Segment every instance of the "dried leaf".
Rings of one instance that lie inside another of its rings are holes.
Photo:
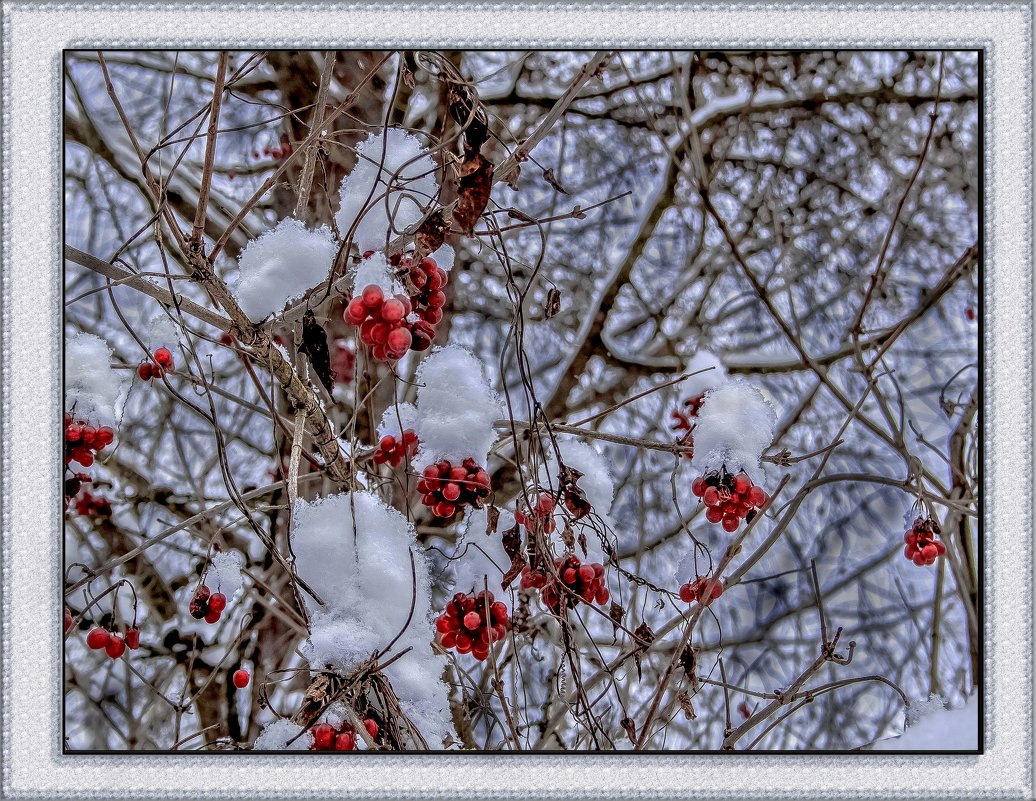
[[[566,520],[566,522],[561,534],[562,540],[567,549],[572,550],[574,549],[575,541],[575,535],[573,530],[569,521]]]
[[[686,691],[681,691],[678,695],[678,702],[687,720],[693,720],[697,717],[689,695]]]
[[[613,638],[616,636],[619,628],[625,615],[625,611],[622,606],[612,600],[609,609],[609,618],[611,619],[613,626]]]
[[[577,539],[580,549],[585,558],[587,554],[587,538],[585,533],[581,528],[580,530]]]
[[[489,506],[487,510],[487,523],[486,534],[490,535],[495,533],[499,522],[500,512],[498,508],[494,506]]]
[[[462,84],[451,84],[448,94],[448,110],[452,117],[464,130],[464,147],[466,158],[476,155],[489,137],[488,120],[484,107],[476,102],[473,91],[469,86]]]
[[[561,291],[553,286],[548,292],[544,306],[544,318],[548,320],[560,312],[561,306]]]
[[[505,551],[511,560],[511,566],[504,575],[501,582],[501,589],[506,590],[511,583],[522,571],[527,562],[525,554],[521,546],[521,538],[519,526],[517,524],[502,534],[502,544]]]
[[[577,485],[578,480],[583,475],[579,470],[562,465],[559,474],[560,487],[566,507],[576,520],[583,518],[592,510],[592,506],[581,489]]]
[[[635,746],[637,742],[636,733],[636,729],[634,721],[628,717],[624,717],[621,722],[622,725],[628,737]]]
[[[638,676],[638,680],[642,680],[641,667],[641,655],[646,652],[647,648],[654,640],[655,636],[651,628],[643,621],[633,632],[637,642],[634,651],[632,655],[637,668]]]
[[[500,175],[500,179],[510,188],[517,191],[519,187],[518,183],[521,171],[521,166],[517,163],[513,163],[506,173]]]
[[[299,352],[307,356],[315,374],[328,392],[332,394],[335,381],[335,374],[330,365],[330,356],[326,333],[320,324],[316,322],[312,311],[307,310],[303,318],[302,341],[298,348]]]
[[[436,251],[442,246],[449,228],[442,212],[438,210],[433,213],[422,223],[415,236],[417,251],[417,257],[420,258]]]
[[[461,165],[459,186],[457,203],[453,212],[453,218],[463,233],[471,235],[475,224],[488,204],[492,186],[493,164],[479,153]]]
[[[566,195],[570,194],[560,183],[556,177],[552,168],[548,168],[543,171],[543,176],[549,185],[558,192]]]
[[[684,649],[680,656],[680,663],[688,677],[695,677],[696,663],[696,650],[688,644]]]

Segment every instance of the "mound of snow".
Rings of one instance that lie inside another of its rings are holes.
[[[776,426],[776,412],[756,387],[743,380],[735,379],[707,392],[697,418],[694,433],[694,451],[693,466],[703,473],[724,466],[731,472],[758,467],[762,452],[772,444]]]
[[[95,426],[116,426],[120,417],[124,392],[128,382],[129,373],[115,371],[112,366],[112,350],[104,340],[96,335],[78,332],[67,340],[65,350],[65,411],[73,411],[78,419]]]
[[[905,728],[901,736],[878,741],[872,746],[873,750],[899,751],[912,750],[955,751],[977,751],[979,726],[978,719],[978,693],[968,698],[963,707],[946,710],[941,700],[934,696],[926,702],[920,702],[920,716]]]
[[[719,387],[727,381],[727,371],[720,358],[711,352],[702,350],[694,354],[688,362],[684,371],[686,373],[695,373],[699,371],[706,371],[691,376],[680,383],[676,385],[682,396],[693,397],[705,392]]]
[[[488,383],[482,362],[469,351],[457,345],[434,348],[417,371],[417,431],[421,443],[413,465],[418,470],[443,459],[456,463],[470,457],[485,468],[489,451],[496,439],[493,422],[503,416],[503,408],[499,398]]]
[[[426,153],[420,140],[400,128],[387,128],[382,133],[371,135],[357,147],[357,162],[352,171],[344,178],[340,187],[340,208],[334,219],[341,237],[346,240],[355,223],[352,239],[361,252],[383,249],[389,240],[420,221],[426,208],[437,198],[436,164]]]
[[[403,286],[393,275],[393,270],[384,255],[378,251],[366,258],[361,260],[353,270],[353,281],[352,298],[359,297],[365,288],[372,285],[378,286],[386,297],[398,294],[405,294]]]
[[[417,408],[411,403],[400,403],[387,407],[376,429],[379,439],[386,436],[401,437],[404,430],[415,429],[417,422]]]
[[[324,226],[309,231],[301,221],[290,217],[282,220],[278,225],[247,244],[239,258],[240,275],[233,288],[233,292],[243,312],[254,323],[260,322],[270,315],[281,311],[287,303],[301,297],[310,289],[328,277],[337,251],[337,243],[330,227]]]
[[[213,574],[208,580],[208,585],[214,591],[219,591],[226,595],[229,600],[233,600],[243,583],[241,570],[244,562],[243,556],[239,551],[226,551],[214,552],[210,558],[210,564]]]
[[[424,552],[417,547],[414,529],[401,514],[370,493],[360,492],[334,495],[312,502],[298,501],[294,511],[291,539],[298,573],[324,601],[323,606],[304,594],[310,617],[310,638],[301,650],[314,670],[329,668],[345,675],[394,641],[392,655],[408,648],[413,649],[387,667],[385,672],[399,698],[402,707],[433,749],[441,746],[443,738],[453,731],[447,688],[442,679],[446,659],[434,653],[431,644],[434,637],[429,568]],[[413,600],[413,615],[407,620]]]
[[[455,590],[461,592],[480,591],[486,587],[499,598],[502,594],[500,583],[502,578],[512,563],[502,546],[502,533],[516,525],[513,513],[504,509],[499,509],[499,517],[495,533],[487,534],[488,509],[473,509],[466,512],[464,533],[458,542],[449,565],[449,570],[453,578]]]
[[[266,726],[254,742],[253,750],[286,750],[301,751],[308,750],[312,743],[312,737],[310,733],[306,732],[298,736],[303,731],[303,727],[286,719],[279,719]],[[298,737],[293,742],[289,743],[292,739]]]

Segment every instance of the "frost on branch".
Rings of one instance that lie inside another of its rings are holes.
[[[488,453],[497,436],[492,424],[504,414],[500,400],[488,383],[482,362],[462,346],[452,345],[434,349],[422,363],[417,373],[417,431],[421,444],[413,465],[419,470],[443,459],[457,464],[468,458],[474,459],[477,464],[484,467],[487,463]]]
[[[92,426],[116,426],[121,415],[122,397],[126,383],[125,376],[112,368],[112,350],[104,340],[96,335],[79,332],[67,340],[65,354],[65,410],[74,413],[76,419]]]
[[[707,392],[698,415],[694,435],[694,451],[693,466],[701,473],[717,470],[724,466],[730,473],[757,468],[763,451],[772,444],[776,425],[776,413],[772,406],[755,387],[738,378]]]
[[[426,153],[420,140],[400,128],[386,128],[383,133],[371,135],[357,147],[357,163],[342,182],[340,189],[340,207],[335,219],[341,238],[347,239],[355,222],[352,240],[361,252],[383,249],[389,240],[420,221],[426,209],[439,194],[435,163]]]
[[[302,649],[313,670],[331,669],[345,676],[377,652],[384,651],[401,632],[387,657],[412,649],[384,670],[400,700],[401,706],[432,748],[438,748],[444,736],[453,730],[446,689],[441,679],[446,660],[432,651],[433,632],[429,567],[423,552],[416,547],[415,531],[399,511],[387,506],[371,493],[336,494],[313,502],[299,501],[295,507],[291,539],[299,576],[323,599],[323,606],[303,593],[310,617],[310,638]],[[416,584],[411,572],[411,555],[415,564]],[[414,610],[408,624],[408,615],[413,598]]]
[[[278,225],[247,244],[239,258],[240,275],[233,290],[241,309],[252,322],[258,323],[270,315],[281,311],[288,302],[298,299],[308,290],[328,277],[338,246],[331,230],[327,225],[309,231],[301,221],[290,217],[282,220]]]

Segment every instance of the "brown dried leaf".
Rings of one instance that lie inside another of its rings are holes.
[[[634,721],[628,717],[624,717],[621,722],[622,725],[628,737],[635,746],[637,742],[636,733],[636,727]]]
[[[678,695],[678,702],[687,720],[693,720],[697,717],[689,695],[686,691],[681,691]]]
[[[331,367],[327,336],[321,325],[317,323],[311,310],[307,310],[303,316],[302,340],[298,348],[299,352],[307,356],[314,372],[329,394],[333,392],[335,381],[335,374]]]
[[[576,520],[583,518],[592,510],[592,506],[581,489],[577,485],[578,480],[583,475],[579,470],[562,465],[559,474],[560,487],[566,507]]]
[[[615,637],[625,615],[625,611],[622,606],[612,600],[609,609],[609,618],[611,619],[613,626],[613,638]]]
[[[575,541],[575,537],[574,532],[569,522],[567,519],[561,535],[562,540],[567,549],[572,550],[574,549]]]
[[[638,676],[638,680],[642,680],[641,667],[641,655],[646,652],[647,648],[654,640],[655,636],[651,628],[643,621],[634,631],[634,635],[636,639],[636,646],[632,655],[637,668]]]
[[[445,236],[450,228],[441,210],[437,210],[428,217],[421,225],[415,236],[417,251],[417,258],[421,258],[438,250],[444,242]]]
[[[500,513],[499,509],[494,506],[489,506],[487,510],[487,523],[486,534],[490,535],[495,533],[498,525]]]
[[[680,656],[680,663],[688,677],[694,677],[696,668],[696,650],[688,644],[684,649]]]
[[[477,154],[472,158],[467,160],[461,165],[459,186],[457,203],[453,212],[453,218],[463,233],[470,236],[475,224],[488,204],[492,186],[493,164],[481,154]]]
[[[548,168],[543,171],[543,177],[550,186],[558,192],[566,195],[570,194],[560,183],[556,177],[552,168]]]
[[[544,306],[544,317],[547,321],[560,312],[561,306],[561,291],[553,286],[548,292]]]

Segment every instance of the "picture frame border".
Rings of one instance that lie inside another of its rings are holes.
[[[60,3],[8,3],[3,6],[3,194],[0,329],[0,405],[4,411],[0,439],[0,544],[2,619],[0,724],[3,798],[416,798],[852,798],[1029,798],[1032,791],[1032,502],[1006,485],[1032,487],[1032,6],[1028,3],[512,3],[256,3]],[[61,342],[61,59],[63,50],[102,47],[406,47],[493,48],[515,46],[534,48],[770,48],[837,47],[984,49],[985,55],[983,318],[985,322],[983,424],[984,516],[980,526],[984,560],[984,754],[910,756],[880,753],[727,754],[353,754],[341,756],[217,754],[147,755],[128,753],[62,755],[60,603],[38,603],[61,597],[60,544]],[[1024,552],[1011,560],[997,553],[996,543],[1016,540],[1023,520]],[[251,17],[259,34],[236,37],[238,20]],[[475,780],[458,786],[456,767]],[[344,37],[325,22],[343,20]]]

